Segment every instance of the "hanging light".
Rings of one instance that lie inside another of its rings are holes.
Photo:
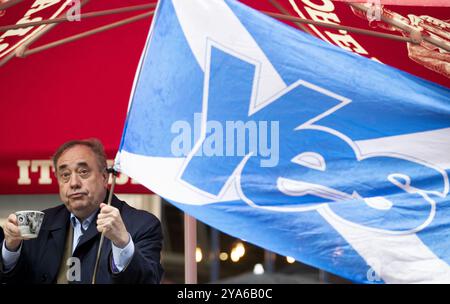
[[[286,261],[290,264],[294,263],[295,261],[295,259],[289,256],[287,256],[286,259]]]
[[[235,243],[235,244],[232,248],[230,253],[230,257],[233,262],[238,262],[240,258],[242,258],[245,254],[245,247],[243,243],[239,241],[240,242]]]
[[[201,248],[197,247],[196,248],[196,261],[197,263],[201,262],[202,258],[203,257]]]
[[[235,249],[240,259],[241,258],[245,255],[245,248],[243,243],[242,242],[238,242],[236,245]]]
[[[253,272],[256,275],[260,275],[264,274],[264,268],[262,264],[258,263],[254,265]]]
[[[226,261],[228,258],[228,253],[224,252],[221,252],[219,256],[219,259],[222,261]]]
[[[230,257],[233,262],[238,262],[240,258],[240,257],[236,249],[234,248],[231,250]]]

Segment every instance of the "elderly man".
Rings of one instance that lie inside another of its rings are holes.
[[[53,158],[54,165],[59,187],[60,197],[64,204],[44,211],[45,216],[38,238],[31,240],[25,240],[20,235],[15,214],[10,214],[4,228],[4,237],[0,262],[1,281],[11,283],[91,283],[94,271],[100,237],[100,232],[104,232],[105,240],[103,244],[96,277],[96,283],[159,283],[163,272],[160,262],[160,255],[162,244],[161,226],[159,220],[151,214],[141,210],[136,210],[114,196],[110,207],[106,203],[108,191],[107,186],[108,178],[105,152],[101,143],[97,140],[68,141],[58,149]]]

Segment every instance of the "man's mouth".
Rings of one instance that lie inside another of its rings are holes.
[[[78,193],[73,193],[67,196],[71,199],[78,199],[83,197],[88,194],[84,192],[76,192]]]

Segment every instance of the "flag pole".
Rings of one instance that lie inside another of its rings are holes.
[[[92,284],[96,284],[96,277],[99,265],[100,258],[102,247],[104,240],[104,232],[102,232],[101,235],[95,263],[92,279]],[[114,192],[114,186],[115,188],[117,174],[118,172],[114,170],[114,164],[111,168],[107,169],[108,173],[112,176],[112,182],[111,187],[109,191],[109,194],[107,204],[109,206],[111,206],[112,199]],[[109,179],[109,174],[108,177]]]
[[[184,230],[185,252],[185,284],[197,284],[197,266],[195,254],[196,252],[196,242],[197,244],[196,235],[196,219],[192,217],[185,213],[184,216]]]

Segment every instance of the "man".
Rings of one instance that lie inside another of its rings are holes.
[[[54,167],[59,186],[60,197],[64,204],[44,211],[45,215],[38,238],[31,240],[25,240],[21,237],[17,224],[17,219],[14,214],[10,214],[4,227],[4,239],[0,261],[0,280],[9,283],[91,283],[94,271],[101,231],[104,237],[95,283],[159,283],[163,272],[160,262],[160,253],[162,245],[161,225],[156,217],[142,210],[136,210],[114,196],[110,207],[106,204],[108,193],[107,187],[108,177],[105,152],[101,143],[97,140],[68,141],[58,149],[53,158]]]

